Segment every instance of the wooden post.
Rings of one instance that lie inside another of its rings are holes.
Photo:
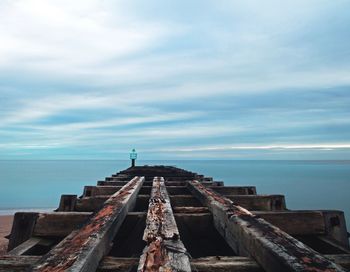
[[[319,254],[281,230],[261,218],[259,218],[247,210],[239,206],[235,206],[232,201],[218,194],[196,181],[191,181],[188,184],[190,190],[201,202],[209,208],[213,215],[214,223],[215,227],[237,254],[250,256],[254,259],[268,272],[291,271],[296,271],[339,272],[345,270]]]
[[[143,240],[147,242],[147,244],[140,258],[140,262],[138,268],[138,272],[170,271],[189,272],[191,271],[189,258],[185,247],[180,239],[179,233],[171,207],[170,203],[170,199],[167,193],[163,178],[154,178],[151,196],[149,202],[149,206],[146,223],[146,228],[144,232]]]
[[[112,241],[129,211],[135,206],[137,195],[143,183],[144,178],[135,177],[120,190],[113,195],[106,201],[101,209],[95,214],[88,221],[83,227],[76,231],[74,231],[63,240],[47,254],[42,257],[40,261],[33,266],[30,271],[43,272],[73,271],[78,272],[82,271],[86,272],[95,271],[102,257],[106,255],[111,246]]]
[[[344,212],[340,211],[323,211],[326,227],[328,237],[338,242],[343,246],[349,250],[350,249],[348,235],[344,216]]]
[[[32,235],[38,215],[38,213],[32,212],[17,212],[14,217],[13,222],[12,228],[9,241],[8,247],[8,251],[12,250],[13,249],[30,238]]]
[[[74,211],[75,209],[77,199],[77,195],[62,195],[60,200],[59,209],[58,207],[57,211]]]

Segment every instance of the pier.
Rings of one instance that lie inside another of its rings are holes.
[[[201,174],[170,166],[133,166],[96,182],[96,186],[85,186],[82,190],[82,195],[62,195],[57,210],[48,213],[20,212],[15,214],[12,230],[9,239],[8,253],[0,258],[0,271],[33,271],[37,272],[78,271],[123,272],[128,271],[151,272],[160,271],[207,272],[212,271],[223,272],[228,271],[251,272],[266,271],[270,272],[290,271],[337,272],[350,270],[350,251],[348,235],[343,212],[331,210],[288,210],[284,195],[260,195],[254,185],[225,186],[223,181],[217,181]]]

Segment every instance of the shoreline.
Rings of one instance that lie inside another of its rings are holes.
[[[13,220],[13,215],[0,215],[0,256],[6,253],[7,249],[8,240],[4,237],[10,234]]]

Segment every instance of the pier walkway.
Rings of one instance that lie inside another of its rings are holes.
[[[133,271],[147,272],[160,271],[206,272],[213,271],[221,272],[230,271],[250,272],[267,271],[309,271],[316,272],[347,271],[350,267],[350,252],[348,236],[343,212],[330,210],[287,210],[284,195],[258,195],[255,186],[224,186],[224,182],[196,173],[170,166],[135,166],[119,172],[97,182],[97,186],[85,186],[82,195],[62,195],[57,210],[49,213],[23,212],[15,214],[7,255],[0,257],[0,271],[33,271],[37,272],[82,271],[118,272]]]

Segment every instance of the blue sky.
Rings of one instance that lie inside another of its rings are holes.
[[[132,1],[88,1],[0,0],[0,159],[125,159],[132,148],[136,148],[142,159],[350,159],[350,15],[350,2],[341,0],[245,1],[168,1],[164,0]]]

